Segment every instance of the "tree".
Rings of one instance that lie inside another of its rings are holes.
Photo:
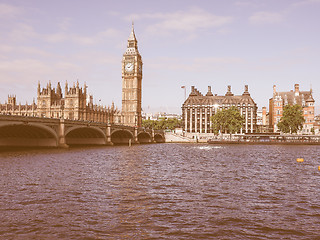
[[[281,117],[280,121],[277,125],[280,131],[286,133],[297,133],[297,131],[302,129],[305,120],[303,116],[302,107],[299,105],[286,105],[284,108],[283,112],[283,116]]]
[[[211,118],[213,125],[213,129],[215,133],[221,132],[230,133],[230,138],[232,134],[238,132],[239,132],[245,120],[244,116],[241,115],[240,112],[237,107],[233,106],[228,109],[224,109],[219,111]]]
[[[225,132],[226,130],[226,118],[227,114],[225,109],[219,111],[217,111],[214,116],[211,117],[213,130],[216,135],[219,131],[221,132]]]
[[[311,131],[312,134],[315,134],[315,130],[313,126],[310,131]]]
[[[162,119],[156,120],[144,120],[142,121],[142,125],[143,127],[158,130],[164,130],[168,129],[173,130],[176,128],[181,127],[181,120],[179,120],[175,118],[171,118],[167,119],[163,118]]]
[[[153,129],[154,129],[155,124],[153,120],[143,120],[142,123],[142,127]]]

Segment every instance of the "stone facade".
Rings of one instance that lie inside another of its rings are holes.
[[[87,99],[87,87],[85,83],[83,88],[79,87],[79,83],[73,84],[73,87],[68,87],[67,82],[65,85],[65,97],[63,94],[60,83],[58,82],[57,88],[52,88],[50,81],[46,87],[41,89],[40,83],[38,84],[37,95],[37,105],[34,100],[31,105],[25,104],[26,105],[16,104],[16,96],[12,95],[8,96],[8,102],[4,104],[0,104],[0,114],[13,115],[28,116],[52,118],[58,118],[74,120],[81,120],[98,122],[109,123],[120,123],[121,119],[121,114],[119,110],[113,106],[114,104],[110,107],[101,106],[93,103],[93,98],[90,94],[88,102]]]
[[[312,95],[312,89],[309,91],[300,91],[299,84],[295,84],[294,89],[288,92],[277,92],[275,84],[273,87],[273,97],[269,101],[269,123],[271,130],[272,128],[274,133],[279,131],[277,125],[281,118],[283,113],[283,107],[289,104],[293,105],[297,104],[302,106],[303,111],[303,115],[305,119],[305,122],[302,129],[301,133],[306,134],[311,134],[314,123],[314,104],[315,102]]]
[[[33,99],[33,103],[31,104],[26,103],[25,105],[20,104],[22,103],[17,104],[16,101],[16,96],[14,95],[8,95],[8,101],[3,104],[0,104],[0,114],[7,115],[11,115],[30,116],[37,116],[37,106],[34,100]]]
[[[182,114],[183,118],[182,122],[184,129],[185,133],[213,133],[212,126],[211,118],[218,110],[231,108],[229,107],[233,106],[237,106],[239,110],[242,115],[245,116],[245,122],[243,126],[240,131],[240,133],[251,133],[256,132],[257,116],[257,105],[251,97],[248,91],[248,87],[246,84],[245,89],[242,95],[234,95],[231,91],[231,86],[228,86],[227,94],[223,95],[212,94],[210,85],[208,88],[208,91],[206,95],[201,94],[193,85],[191,88],[191,92],[186,100],[182,106]]]
[[[123,55],[122,66],[122,123],[125,125],[142,127],[142,116],[141,112],[142,96],[142,59],[140,53],[139,53],[133,25],[132,26],[132,30],[130,35],[128,39],[127,48]]]

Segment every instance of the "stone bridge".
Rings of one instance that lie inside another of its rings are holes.
[[[0,147],[10,146],[29,147],[67,147],[70,145],[103,145],[144,143],[165,142],[165,137],[164,132],[160,130],[156,130],[133,127],[121,125],[101,123],[97,122],[84,121],[61,119],[47,118],[1,115],[0,116]]]

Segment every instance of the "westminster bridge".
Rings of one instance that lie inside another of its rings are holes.
[[[116,124],[109,124],[97,122],[50,118],[30,117],[6,115],[0,115],[0,147],[10,146],[29,147],[67,147],[70,145],[103,145],[124,144],[164,142],[165,138],[164,132],[160,130],[156,130],[127,126]]]

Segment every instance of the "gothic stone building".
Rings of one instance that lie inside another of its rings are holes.
[[[279,131],[277,125],[281,118],[283,113],[283,107],[289,104],[293,105],[297,104],[302,106],[303,111],[303,115],[305,119],[305,122],[303,126],[302,133],[305,134],[310,134],[314,124],[314,104],[315,102],[312,95],[312,89],[309,91],[300,91],[299,84],[294,84],[294,92],[293,90],[286,92],[276,92],[276,85],[273,86],[273,97],[269,101],[269,120],[270,128],[275,132]]]
[[[33,103],[31,104],[26,103],[25,105],[20,104],[22,103],[17,104],[15,95],[8,95],[8,101],[3,104],[0,104],[0,114],[9,115],[31,116],[37,116],[37,106],[34,100],[33,99]]]
[[[91,95],[89,100],[87,100],[87,86],[80,88],[78,83],[69,88],[67,82],[65,86],[65,96],[63,97],[61,86],[59,82],[56,89],[51,87],[50,81],[45,88],[40,89],[40,83],[38,84],[37,99],[37,105],[34,100],[31,105],[16,105],[16,96],[8,96],[8,102],[4,104],[0,104],[0,114],[18,115],[68,119],[93,121],[98,122],[121,123],[125,125],[141,127],[142,123],[141,104],[142,106],[142,59],[138,49],[137,40],[135,36],[133,24],[132,25],[132,30],[127,42],[127,49],[123,55],[122,66],[122,112],[115,108],[113,103],[111,107],[104,107],[99,105],[93,104],[93,99]]]
[[[248,87],[246,84],[245,89],[242,95],[234,95],[231,91],[231,86],[229,86],[226,94],[221,96],[216,94],[215,95],[211,92],[211,88],[209,85],[207,95],[202,95],[193,85],[191,88],[191,92],[186,100],[182,106],[183,127],[185,132],[190,133],[213,133],[212,126],[211,117],[218,111],[222,109],[227,109],[232,106],[236,106],[239,110],[242,115],[245,116],[245,122],[243,126],[240,131],[240,133],[253,133],[256,131],[257,105],[251,97],[248,91]]]
[[[128,39],[127,48],[123,55],[122,66],[122,123],[125,125],[142,127],[142,116],[141,112],[142,96],[142,59],[140,53],[139,53],[133,25],[132,26],[132,30],[130,35]]]
[[[63,96],[61,86],[59,81],[56,89],[52,87],[50,81],[46,87],[41,89],[40,84],[38,84],[37,97],[37,105],[34,101],[31,105],[25,104],[27,105],[16,104],[16,96],[8,96],[8,102],[4,104],[0,104],[0,114],[29,116],[53,118],[61,118],[75,120],[82,120],[99,122],[110,123],[120,123],[121,119],[121,114],[119,110],[114,107],[113,103],[111,107],[106,107],[95,104],[93,104],[93,97],[89,95],[89,101],[87,101],[87,87],[85,83],[83,88],[80,87],[78,82],[69,88],[67,82],[65,85],[65,96]]]

